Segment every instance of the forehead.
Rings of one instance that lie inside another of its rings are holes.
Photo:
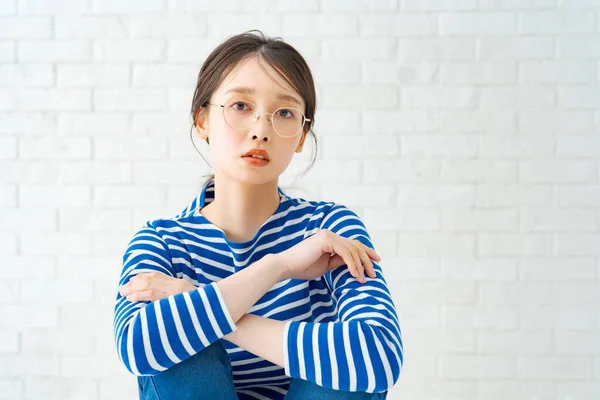
[[[258,96],[264,96],[277,100],[281,100],[298,101],[303,108],[303,100],[299,93],[281,77],[279,73],[264,60],[258,61],[256,57],[252,56],[241,61],[228,75],[220,86],[217,91],[219,95],[223,95],[227,92],[232,90]],[[250,89],[241,91],[236,89]]]

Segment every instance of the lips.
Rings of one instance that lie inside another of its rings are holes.
[[[263,158],[268,161],[269,161],[269,156],[267,152],[265,150],[261,149],[253,149],[241,156],[243,157],[247,157],[258,156]],[[259,157],[255,157],[253,158],[257,158]]]

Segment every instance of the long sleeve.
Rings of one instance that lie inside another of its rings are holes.
[[[236,329],[216,282],[212,283],[192,291],[174,295],[152,302],[147,301],[131,302],[117,293],[114,315],[113,329],[116,349],[119,357],[130,372],[135,375],[155,375],[190,357]],[[124,254],[119,286],[126,283],[136,274],[157,271],[173,277],[177,277],[167,244],[154,227],[148,221],[132,238]]]
[[[285,372],[288,376],[310,381],[319,385],[337,390],[349,391],[380,392],[390,389],[398,380],[403,362],[403,344],[400,326],[395,307],[379,264],[373,260],[377,278],[366,277],[367,283],[361,284],[350,273],[346,264],[323,275],[333,297],[337,303],[338,321],[318,323],[291,320],[286,322],[283,341],[285,366]],[[336,205],[325,215],[320,229],[327,229],[343,237],[359,240],[368,247],[373,248],[370,237],[363,223],[355,213],[342,205]]]

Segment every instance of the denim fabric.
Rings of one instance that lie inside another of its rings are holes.
[[[189,400],[193,399],[228,400],[238,400],[233,381],[231,359],[221,341],[218,340],[211,345],[195,355],[154,376],[138,376],[138,390],[140,400]],[[382,400],[386,398],[388,392],[374,393],[337,391],[329,388],[322,387],[304,380],[291,378],[289,390],[284,399],[289,400],[301,399],[322,400],[343,400],[347,399]]]

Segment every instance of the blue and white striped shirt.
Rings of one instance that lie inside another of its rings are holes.
[[[378,277],[372,278],[365,275],[367,283],[361,284],[350,273],[345,265],[328,272],[320,278],[309,281],[290,279],[277,282],[247,313],[286,322],[283,340],[285,369],[248,352],[223,338],[236,329],[216,282],[249,266],[267,254],[282,252],[323,229],[327,229],[341,236],[358,240],[373,249],[369,234],[357,214],[341,204],[288,197],[279,187],[280,202],[276,211],[259,229],[254,238],[246,242],[230,242],[222,230],[208,221],[198,210],[214,199],[214,180],[210,180],[182,212],[174,217],[149,221],[133,236],[124,254],[119,286],[125,284],[136,274],[156,271],[187,280],[194,284],[198,289],[151,302],[147,301],[131,302],[117,293],[114,315],[114,339],[118,354],[127,369],[134,375],[155,375],[188,358],[221,339],[232,361],[234,383],[240,399],[266,397],[272,399],[283,398],[287,392],[291,377],[303,379],[335,390],[378,392],[390,389],[398,380],[403,360],[403,343],[397,313],[379,262],[372,261]]]

